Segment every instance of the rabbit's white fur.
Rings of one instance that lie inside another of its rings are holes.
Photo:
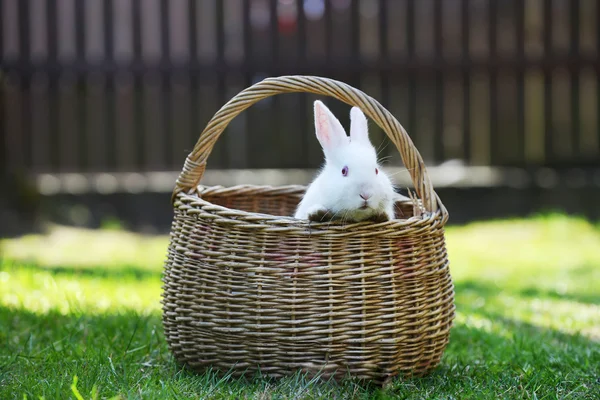
[[[351,125],[349,138],[340,122],[321,101],[314,101],[314,114],[316,135],[324,152],[326,162],[318,175],[309,186],[295,213],[295,218],[307,219],[316,214],[326,214],[326,219],[340,219],[348,221],[360,221],[383,215],[390,219],[394,219],[394,202],[397,197],[390,180],[378,165],[376,152],[369,139],[367,118],[359,108],[353,107],[350,112]],[[348,170],[345,177],[342,172],[345,166]],[[361,194],[369,199],[361,199]]]

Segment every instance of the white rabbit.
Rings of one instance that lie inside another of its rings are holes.
[[[396,198],[402,197],[395,193],[391,182],[381,169],[378,163],[376,151],[368,138],[368,120],[359,108],[353,107],[350,112],[351,125],[349,138],[339,121],[321,101],[314,101],[314,114],[316,135],[324,151],[325,163],[319,174],[309,186],[296,211],[295,218],[318,221],[336,219],[347,221],[358,221],[369,220],[382,221],[394,219],[394,203]]]

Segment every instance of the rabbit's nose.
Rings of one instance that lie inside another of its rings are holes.
[[[373,194],[369,193],[362,192],[361,194],[360,192],[360,197],[364,200],[366,201],[367,200],[371,197],[373,196],[371,195]]]

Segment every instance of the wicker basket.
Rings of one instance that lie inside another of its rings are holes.
[[[286,76],[266,79],[242,91],[221,108],[209,123],[186,161],[173,193],[174,219],[163,281],[163,322],[167,344],[177,360],[198,372],[208,367],[237,375],[259,371],[264,375],[278,378],[301,370],[326,377],[347,375],[380,383],[395,375],[421,375],[436,367],[447,344],[454,315],[454,289],[450,274],[443,229],[449,215],[433,189],[420,155],[399,122],[375,100],[347,84],[325,78],[308,76]],[[411,177],[420,202],[397,203],[397,219],[381,223],[312,223],[291,218],[305,188],[301,186],[270,187],[245,185],[228,188],[198,186],[213,146],[230,121],[241,112],[260,100],[273,95],[292,92],[306,92],[330,96],[361,109],[384,130],[398,149]]]

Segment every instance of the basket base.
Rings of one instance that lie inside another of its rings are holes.
[[[190,332],[185,328],[180,337],[167,337],[169,348],[179,364],[196,373],[216,372],[220,376],[228,375],[236,378],[258,376],[278,379],[300,374],[309,379],[313,379],[342,381],[346,380],[370,382],[377,385],[382,385],[393,379],[406,379],[425,376],[438,367],[443,353],[448,343],[447,339],[430,343],[429,351],[402,346],[383,346],[375,344],[368,346],[359,345],[317,346],[312,342],[303,346],[299,343],[289,344],[275,339],[260,344],[251,340],[239,340],[229,348],[222,339],[217,344],[215,340],[211,345],[207,345],[205,351],[196,351],[184,348],[185,343],[191,340],[185,338]],[[250,349],[260,348],[264,351],[260,354],[250,354],[241,348]],[[413,357],[402,356],[412,352]],[[173,330],[169,328],[169,333],[173,335]],[[168,327],[170,321],[164,321]],[[207,354],[208,348],[212,355]]]
[[[426,376],[435,370],[439,365],[439,360],[433,360],[433,364],[416,370],[397,371],[387,374],[377,368],[369,370],[362,368],[361,372],[353,371],[338,365],[330,364],[319,365],[309,364],[293,367],[286,371],[282,371],[272,368],[262,368],[258,365],[233,365],[228,367],[196,362],[177,362],[183,367],[193,373],[199,374],[214,373],[221,378],[227,376],[239,379],[250,379],[257,377],[264,379],[284,379],[298,374],[305,379],[316,380],[323,382],[333,380],[339,383],[350,381],[365,385],[385,386],[397,380],[403,381]]]

